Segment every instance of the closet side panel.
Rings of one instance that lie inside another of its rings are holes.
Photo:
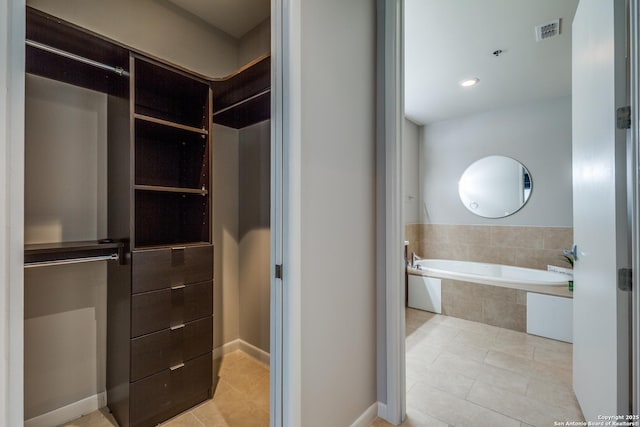
[[[108,262],[107,320],[109,325],[116,326],[107,328],[107,370],[106,385],[109,408],[119,423],[124,426],[129,425],[129,371],[130,349],[130,309],[131,275],[130,242],[132,233],[131,226],[131,149],[130,100],[110,95],[108,101],[108,188],[108,238],[125,241],[124,262]]]

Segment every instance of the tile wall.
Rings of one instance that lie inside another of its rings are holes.
[[[522,332],[526,332],[526,291],[453,280],[442,279],[442,314]]]
[[[573,229],[569,227],[536,227],[514,226],[416,224],[408,224],[405,229],[405,238],[409,241],[408,254],[414,252],[422,258],[447,259],[503,264],[547,270],[547,265],[555,265],[565,268],[569,267],[562,257],[562,250],[571,247],[573,240]],[[518,290],[453,280],[442,280],[442,314],[523,332],[526,331],[526,292]]]
[[[547,269],[548,264],[567,268],[568,264],[562,258],[562,250],[570,248],[573,242],[573,227],[494,226],[490,225],[454,225],[432,224],[410,224],[405,227],[405,239],[409,241],[408,253],[414,252],[422,258],[449,259],[504,264],[530,268]]]

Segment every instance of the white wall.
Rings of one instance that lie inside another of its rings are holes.
[[[444,224],[476,224],[554,226],[572,226],[571,118],[571,98],[567,96],[502,110],[487,112],[426,125],[422,135],[420,155],[420,182],[422,186],[420,205],[420,221],[425,223]],[[503,155],[520,161],[530,171],[533,189],[529,200],[525,207],[513,215],[502,219],[486,219],[472,214],[461,203],[458,194],[458,180],[466,168],[478,159],[490,155]]]
[[[293,65],[292,85],[300,79],[299,98],[294,99],[291,108],[295,111],[299,100],[300,122],[289,125],[294,132],[300,126],[300,139],[290,143],[300,145],[300,266],[285,266],[285,275],[300,268],[301,282],[290,284],[298,287],[301,294],[300,316],[301,352],[301,425],[306,427],[325,426],[349,426],[377,400],[376,392],[375,175],[375,69],[375,2],[371,0],[305,0],[301,3],[299,27],[289,34],[294,43],[301,42],[293,57],[299,56],[300,62]]]
[[[419,160],[420,160],[419,153],[421,127],[413,122],[405,118],[403,132],[403,180],[404,220],[405,225],[419,222],[419,199],[420,191]]]
[[[99,0],[28,0],[28,5],[140,50],[191,70],[212,77],[226,76],[238,68],[238,40],[208,25],[203,21],[164,0],[111,0],[107,2]]]

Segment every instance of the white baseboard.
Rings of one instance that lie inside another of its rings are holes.
[[[387,405],[380,402],[378,402],[378,417],[385,420],[387,419]]]
[[[32,418],[24,422],[24,427],[47,427],[56,426],[80,417],[107,405],[106,398],[106,392],[102,392],[44,414]]]
[[[352,423],[350,427],[369,427],[378,416],[379,410],[379,402],[375,402],[362,414],[360,416],[357,420]]]
[[[213,354],[213,358],[216,359],[223,357],[225,355],[237,350],[242,351],[262,363],[268,365],[270,364],[270,354],[259,348],[241,339],[237,339],[232,341],[214,349]]]

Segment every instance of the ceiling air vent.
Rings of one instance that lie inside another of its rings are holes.
[[[535,33],[537,42],[557,36],[560,32],[560,19],[557,19],[541,25],[535,27]]]

